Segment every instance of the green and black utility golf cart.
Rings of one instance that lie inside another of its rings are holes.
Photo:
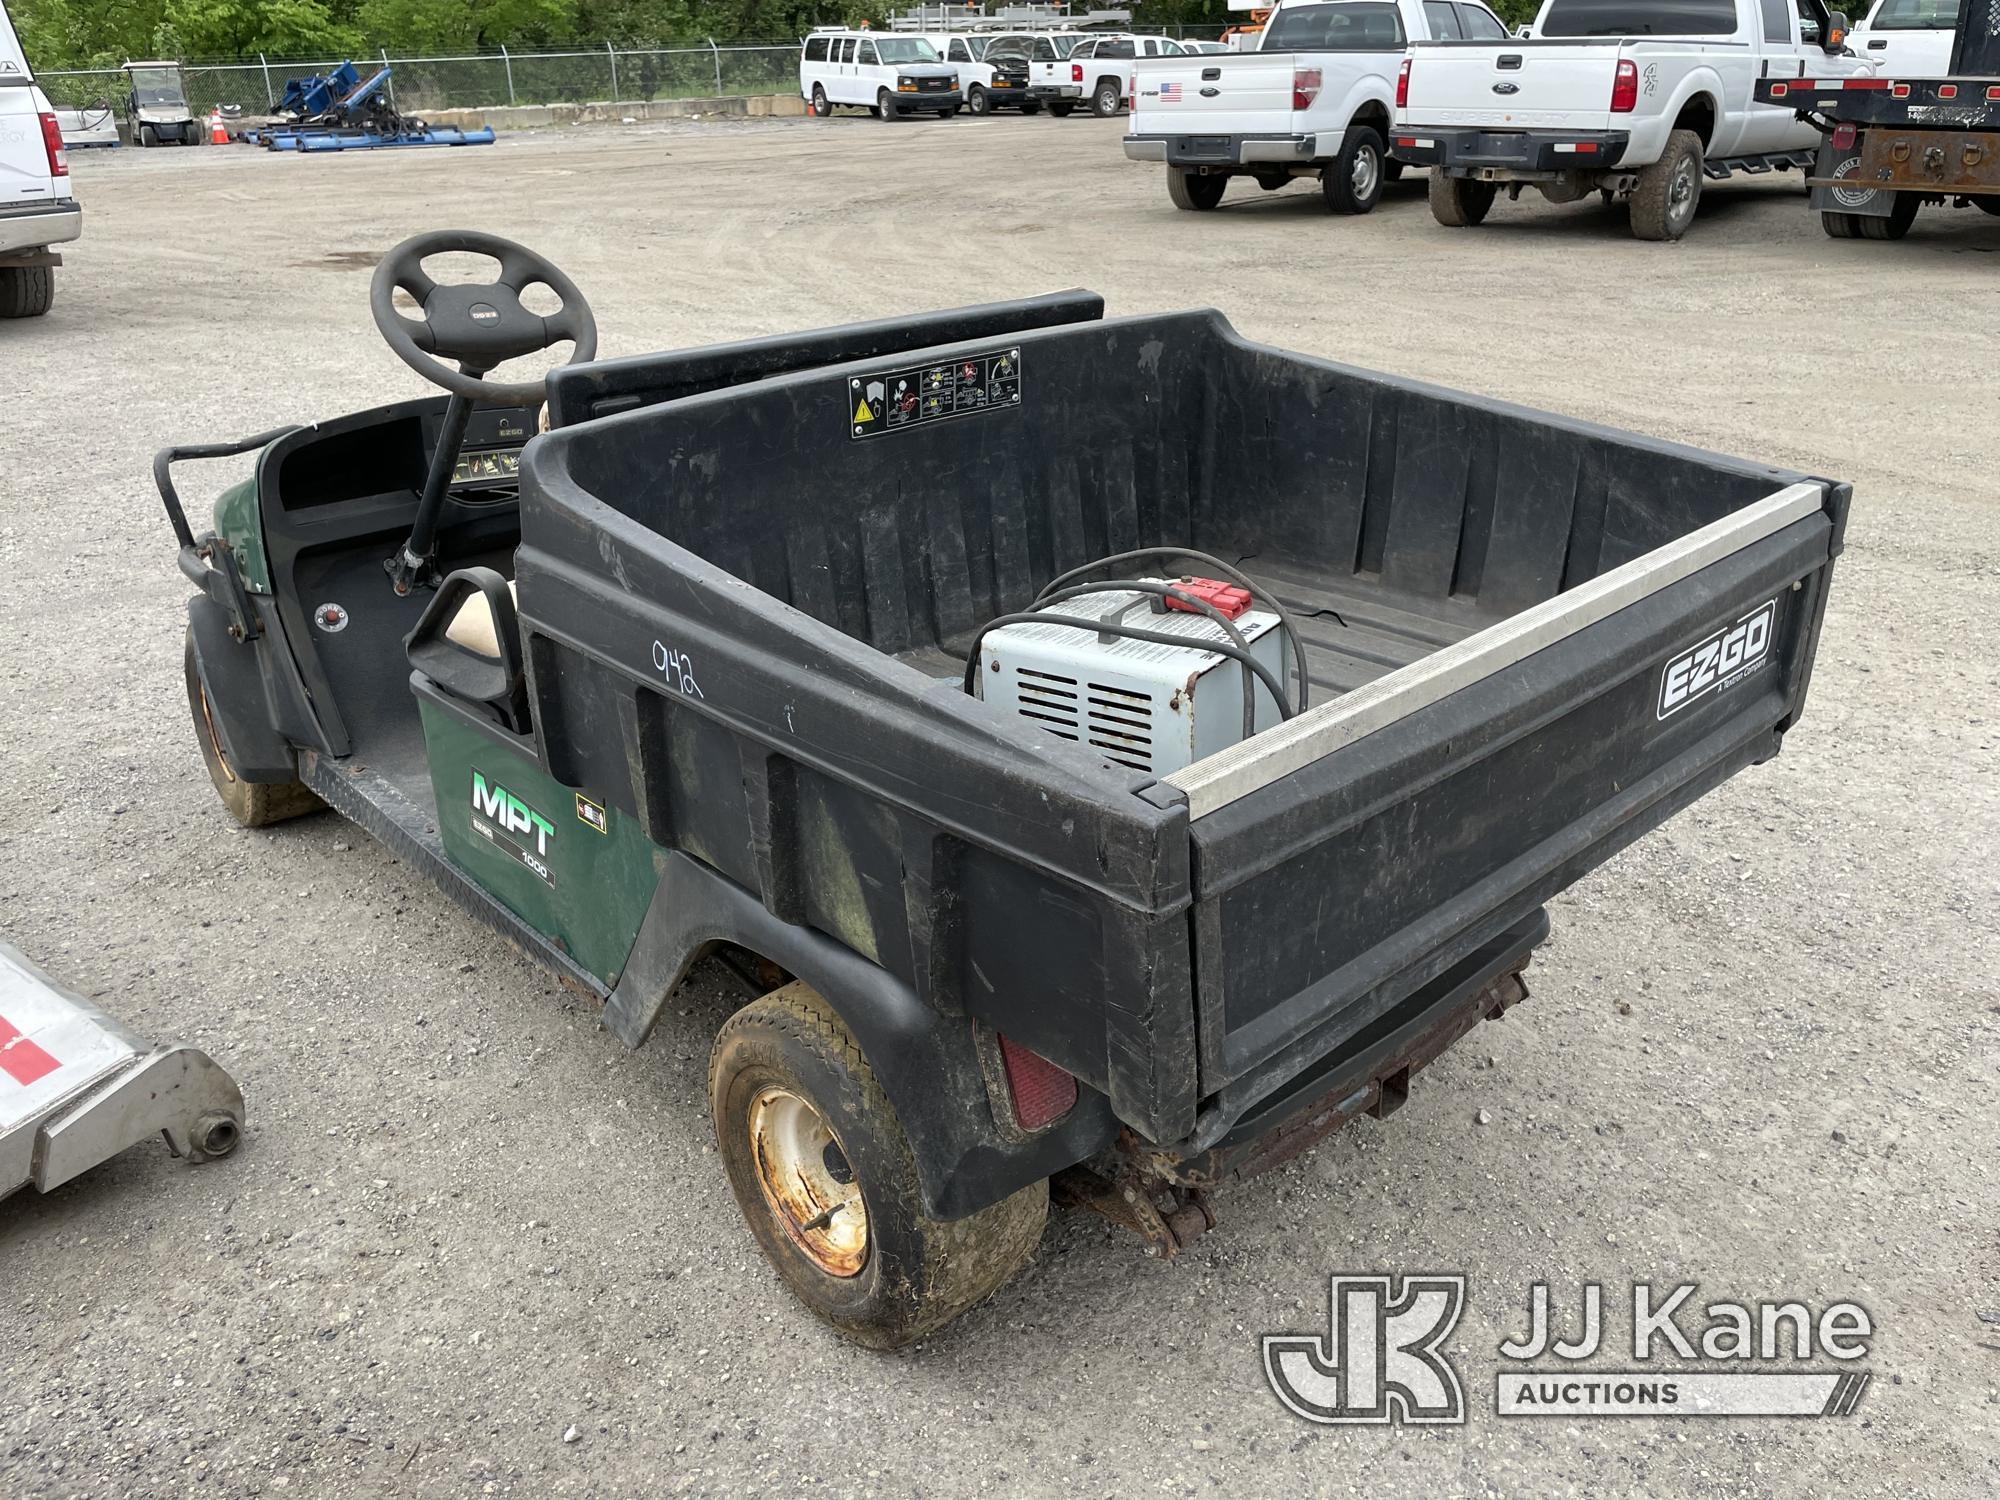
[[[1035,1249],[1050,1195],[1109,1214],[1167,1256],[1213,1225],[1210,1190],[1285,1160],[1360,1113],[1391,1113],[1432,1057],[1518,1000],[1549,897],[1736,771],[1773,756],[1801,710],[1848,503],[1848,487],[1252,345],[1212,311],[1110,319],[1083,291],[639,358],[596,361],[594,318],[566,275],[515,243],[445,231],[399,245],[376,270],[371,309],[392,349],[448,392],[232,443],[165,450],[154,469],[192,583],[185,677],[200,748],[225,806],[250,827],[328,807],[369,830],[500,935],[595,1000],[625,1043],[642,1043],[697,960],[718,959],[746,993],[714,1041],[710,1093],[722,1164],[760,1246],[809,1308],[860,1342],[887,1348],[926,1335],[998,1287]],[[175,463],[256,450],[255,474],[215,500],[212,529],[193,533],[171,482]],[[424,261],[454,251],[497,261],[490,285],[434,282]],[[496,366],[568,340],[571,360],[542,380],[496,381]],[[537,283],[561,299],[549,317],[521,304]]]

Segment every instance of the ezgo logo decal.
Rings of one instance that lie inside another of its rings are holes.
[[[481,772],[473,770],[471,790],[472,829],[551,886],[553,877],[545,861],[555,829],[552,822],[496,782],[489,783]],[[532,850],[525,845],[532,834]]]
[[[1669,661],[1662,673],[1658,697],[1657,716],[1661,721],[1712,691],[1728,688],[1768,661],[1772,642],[1777,600],[1772,600]]]

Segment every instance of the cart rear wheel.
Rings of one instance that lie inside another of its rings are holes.
[[[231,816],[244,827],[259,828],[291,819],[323,808],[321,800],[300,783],[252,783],[239,779],[231,768],[216,728],[207,687],[201,675],[191,627],[184,641],[184,668],[189,704],[199,748],[214,787]]]
[[[1169,167],[1167,178],[1170,198],[1178,209],[1193,211],[1208,211],[1218,206],[1226,190],[1228,179],[1225,175],[1208,175],[1177,167]]]
[[[1026,1262],[1038,1242],[1046,1215],[1047,1185],[1040,1182],[966,1218],[944,1223],[926,1215],[909,1140],[857,1043],[824,999],[797,981],[757,1000],[730,1018],[717,1038],[710,1064],[710,1096],[720,1152],[736,1200],[763,1252],[811,1312],[868,1348],[892,1349],[924,1338],[991,1294]]]
[[[1480,224],[1488,214],[1495,197],[1495,184],[1488,182],[1450,176],[1441,168],[1433,168],[1429,175],[1427,190],[1429,204],[1435,221],[1447,227],[1468,227]]]

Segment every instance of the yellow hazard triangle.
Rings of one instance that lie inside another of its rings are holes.
[[[855,421],[859,423],[867,423],[873,421],[873,412],[864,398],[858,405],[855,414]]]

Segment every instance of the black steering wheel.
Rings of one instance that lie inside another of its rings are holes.
[[[509,240],[474,230],[441,230],[415,236],[394,247],[377,266],[371,283],[370,306],[374,322],[393,351],[426,379],[467,400],[497,405],[531,405],[545,400],[545,379],[505,384],[482,378],[500,363],[572,339],[570,365],[590,361],[596,350],[596,325],[586,299],[563,272],[542,256]],[[491,283],[438,284],[422,270],[427,257],[464,251],[491,257],[499,263],[499,278]],[[522,306],[520,292],[540,283],[561,298],[561,309],[546,318]],[[394,306],[394,292],[400,288],[416,301],[425,316],[421,322],[404,317]]]

